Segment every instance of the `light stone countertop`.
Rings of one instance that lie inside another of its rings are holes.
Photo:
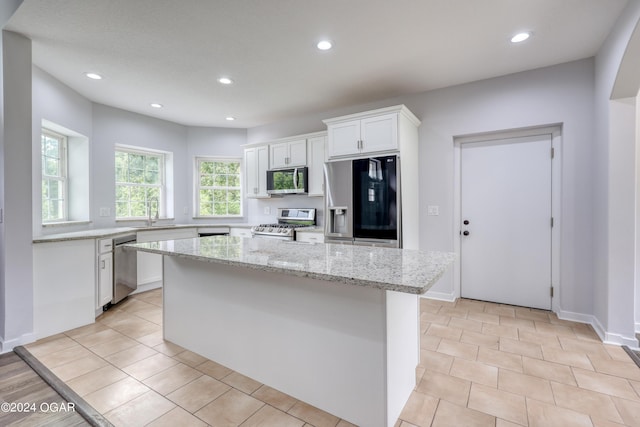
[[[150,226],[137,226],[121,227],[93,229],[63,233],[58,233],[39,236],[33,238],[32,243],[44,243],[76,240],[91,239],[96,239],[112,237],[122,234],[128,234],[146,231],[168,230],[186,228],[213,228],[218,227],[241,228],[251,228],[253,224],[239,223],[241,224],[162,224]]]
[[[352,285],[363,286],[414,294],[422,294],[431,288],[455,259],[455,254],[443,252],[427,252],[417,250],[317,243],[318,244],[272,239],[256,239],[222,236],[207,237],[132,244],[124,246],[125,250],[135,250],[207,262],[239,266],[266,271],[277,272]]]

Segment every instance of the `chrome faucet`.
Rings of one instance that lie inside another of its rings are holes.
[[[148,200],[147,213],[148,217],[147,220],[147,224],[150,228],[159,218],[159,202],[158,198],[153,198]],[[152,202],[155,201],[156,205],[156,209],[155,216],[152,216]]]

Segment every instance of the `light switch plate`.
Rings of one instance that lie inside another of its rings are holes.
[[[110,216],[110,208],[106,207],[101,207],[99,211],[100,218],[101,217],[106,217]]]
[[[432,216],[438,216],[439,214],[439,206],[430,205],[428,206],[427,207],[427,215]]]
[[[271,210],[269,206],[265,206],[267,207],[264,207],[263,212],[265,215],[269,215],[271,212]]]

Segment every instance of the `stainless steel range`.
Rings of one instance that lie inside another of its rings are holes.
[[[254,238],[271,238],[283,240],[295,240],[295,228],[311,227],[316,225],[315,219],[316,209],[308,208],[278,208],[278,222],[274,224],[262,224],[251,227],[251,232]]]

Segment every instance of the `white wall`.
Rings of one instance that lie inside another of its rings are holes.
[[[33,107],[33,126],[32,130],[33,138],[33,160],[32,164],[33,190],[33,236],[49,233],[67,232],[75,229],[86,228],[86,224],[74,227],[50,227],[45,230],[42,226],[41,208],[42,204],[41,191],[41,158],[38,154],[41,150],[41,136],[42,120],[46,120],[85,136],[89,139],[89,154],[87,158],[91,160],[92,146],[91,136],[93,132],[92,125],[92,103],[87,99],[60,82],[38,67],[32,66]],[[89,187],[93,181],[89,172]],[[93,192],[88,191],[90,198]]]
[[[590,191],[593,132],[593,59],[574,62],[404,97],[400,97],[365,105],[355,106],[311,116],[301,117],[281,123],[249,129],[247,138],[252,142],[284,136],[293,132],[302,133],[322,129],[322,119],[403,103],[422,121],[419,132],[421,222],[420,237],[420,249],[452,251],[456,227],[453,223],[454,213],[454,136],[517,128],[561,123],[563,127],[562,210],[565,221],[561,238],[562,253],[560,306],[563,310],[580,313],[591,313],[593,284],[591,271],[592,247],[591,234],[592,224]],[[440,296],[456,296],[452,274],[450,270],[433,289]],[[426,216],[426,205],[440,206],[440,216]]]
[[[2,199],[0,205],[3,211],[1,251],[0,288],[3,297],[0,301],[0,352],[31,341],[33,328],[33,285],[31,235],[31,217],[26,213],[31,212],[31,130],[31,40],[15,33],[2,31],[1,41],[3,61],[2,66],[3,92],[2,149]],[[0,16],[6,19],[18,4],[12,1],[9,8],[5,3],[0,9]]]
[[[630,247],[628,241],[635,237],[635,218],[631,221],[628,216],[622,218],[616,213],[627,205],[617,206],[621,198],[609,192],[614,188],[627,188],[628,183],[624,181],[629,174],[629,162],[625,155],[635,143],[628,136],[612,133],[612,113],[616,115],[620,105],[612,104],[610,100],[622,60],[640,18],[640,2],[632,1],[627,6],[596,56],[595,65],[595,122],[593,170],[593,199],[591,207],[594,215],[593,240],[594,251],[593,260],[594,283],[593,294],[593,313],[607,333],[610,340],[633,345],[634,337],[629,335],[629,322],[633,323],[633,317],[629,318],[629,313],[626,305],[629,300],[633,300],[634,284],[629,275],[616,270],[621,267],[626,271],[632,271],[635,267],[626,265],[629,261],[622,262],[615,259],[620,248]],[[615,223],[621,219],[624,223]]]
[[[92,167],[94,179],[94,199],[92,203],[93,219],[95,228],[115,226],[115,167],[114,154],[116,144],[127,145],[169,152],[173,154],[174,173],[173,177],[174,195],[173,206],[169,206],[169,214],[176,212],[182,213],[183,207],[190,205],[189,187],[188,182],[191,178],[186,174],[187,156],[187,128],[181,125],[99,104],[94,104],[93,108]],[[110,217],[99,217],[100,208],[110,208]],[[122,226],[127,223],[117,223]]]

